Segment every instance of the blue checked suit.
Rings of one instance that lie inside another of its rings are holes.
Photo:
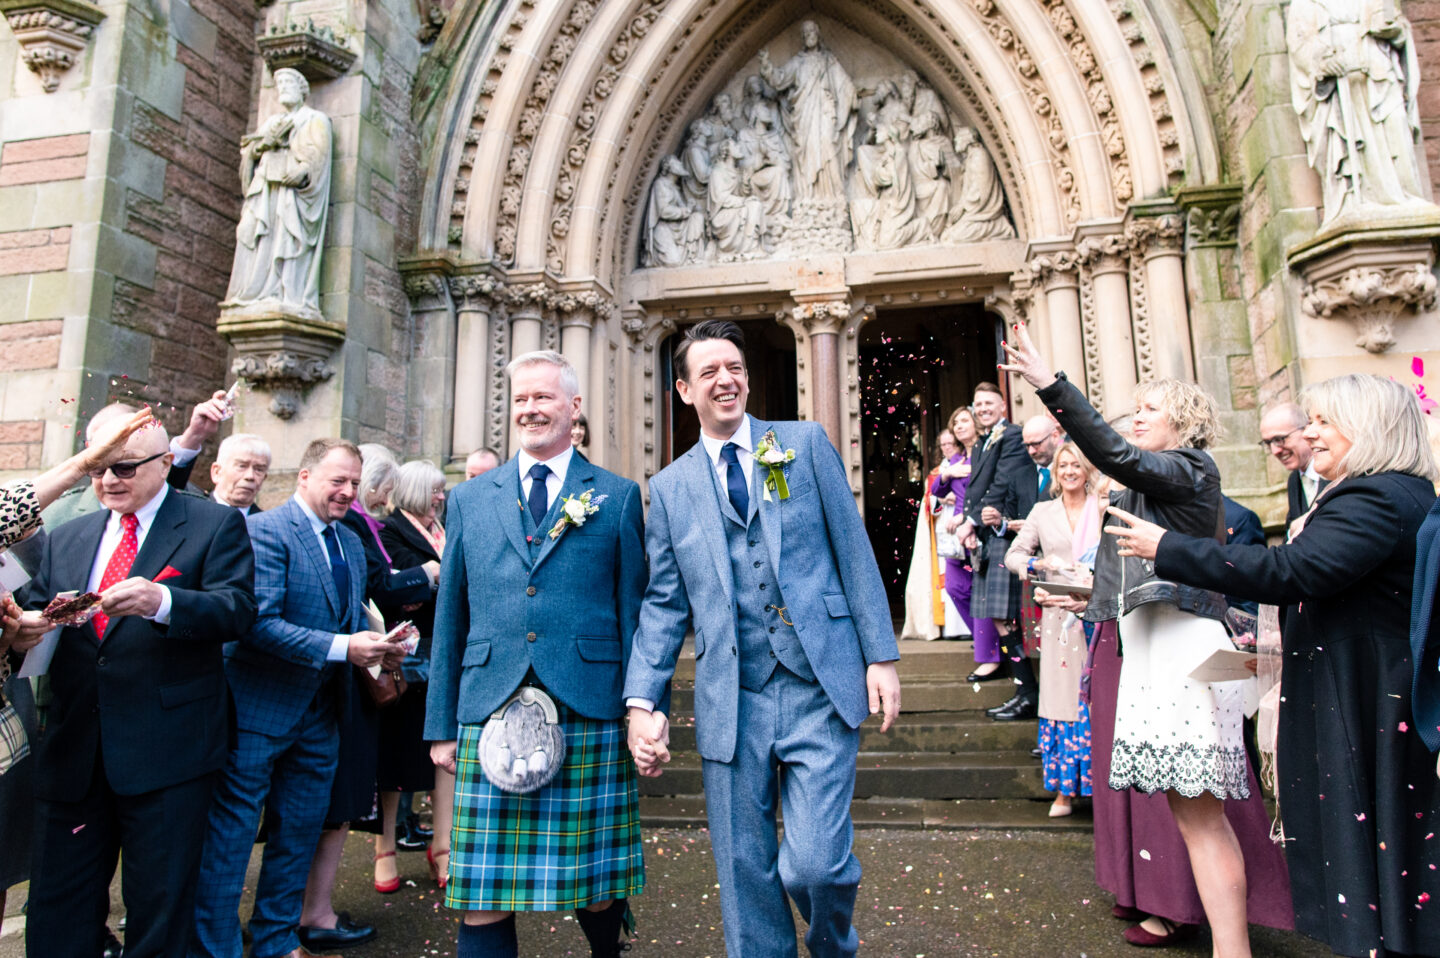
[[[338,751],[337,714],[354,691],[350,664],[326,662],[333,636],[364,629],[365,552],[360,538],[338,521],[332,524],[349,568],[349,594],[339,595],[326,553],[303,510],[293,498],[278,508],[248,517],[248,524],[255,555],[258,619],[242,640],[226,645],[226,672],[235,704],[237,732],[211,814],[201,874],[191,958],[240,958],[242,947],[238,910],[245,874],[263,808],[267,808],[267,839],[251,924],[253,958],[286,955],[298,946],[297,929],[306,878],[328,807]]]
[[[694,628],[696,741],[702,760],[707,813],[721,892],[722,917],[728,954],[750,958],[794,958],[797,949],[787,892],[809,925],[805,940],[813,956],[854,956],[859,941],[850,921],[860,876],[850,816],[860,725],[868,715],[867,665],[899,659],[888,603],[869,541],[839,456],[818,423],[768,423],[747,418],[753,446],[772,429],[781,448],[794,448],[797,457],[786,470],[789,498],[764,501],[765,468],[756,461],[751,473],[748,516],[738,516],[702,442],[651,479],[646,538],[650,577],[626,675],[624,696],[658,702],[666,691],[688,626]],[[759,689],[745,683],[747,648],[764,657],[768,642],[784,662],[794,648],[772,645],[782,624],[792,628],[804,659],[774,671]],[[777,842],[776,808],[784,806],[784,844]],[[766,611],[783,598],[784,615],[766,620]],[[742,635],[740,623],[763,621],[764,625]],[[768,560],[769,572],[756,581],[752,573]],[[748,592],[739,586],[746,581],[762,583]]]

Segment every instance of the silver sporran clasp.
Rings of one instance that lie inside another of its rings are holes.
[[[564,732],[559,723],[558,709],[553,699],[541,689],[523,685],[511,698],[492,714],[482,733],[479,751],[480,763],[485,776],[496,788],[513,793],[532,792],[550,783],[563,765],[565,754]]]

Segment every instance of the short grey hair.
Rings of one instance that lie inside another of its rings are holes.
[[[1440,475],[1429,441],[1426,418],[1413,391],[1393,380],[1369,374],[1348,374],[1312,384],[1303,390],[1301,399],[1310,416],[1324,419],[1337,428],[1352,444],[1339,465],[1343,476],[1363,476],[1386,472],[1399,472],[1435,481]]]
[[[1282,415],[1289,419],[1293,428],[1302,428],[1308,424],[1309,418],[1304,408],[1294,402],[1282,402],[1266,409],[1261,416],[1261,422],[1273,415]]]
[[[436,486],[445,483],[444,473],[431,460],[419,459],[407,462],[398,467],[395,486],[391,494],[391,504],[394,509],[402,510],[418,516],[429,511],[430,502]]]
[[[217,450],[216,461],[222,463],[227,462],[236,455],[244,451],[248,451],[264,457],[268,463],[272,458],[271,446],[260,436],[255,434],[235,433],[223,439]]]
[[[367,505],[368,495],[374,492],[395,476],[398,470],[398,465],[395,455],[385,446],[375,443],[366,443],[359,447],[362,459],[362,468],[360,490],[362,505]],[[384,512],[388,514],[388,507]]]
[[[579,395],[579,379],[574,366],[561,354],[553,350],[539,350],[525,353],[514,358],[505,368],[506,377],[512,379],[518,370],[535,365],[549,365],[560,369],[560,384],[569,399]]]

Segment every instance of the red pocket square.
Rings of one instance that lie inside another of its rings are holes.
[[[169,578],[180,576],[183,573],[171,566],[167,565],[152,581],[159,582]]]

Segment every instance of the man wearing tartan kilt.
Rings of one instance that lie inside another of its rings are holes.
[[[458,958],[511,958],[518,953],[514,912],[573,909],[595,957],[619,955],[629,899],[644,887],[636,778],[626,743],[622,683],[646,581],[642,507],[638,485],[591,464],[570,445],[570,428],[582,405],[575,370],[560,354],[545,350],[519,356],[509,365],[513,421],[522,449],[511,461],[457,487],[447,503],[447,543],[439,582],[425,732],[434,762],[457,775],[446,906],[463,911]],[[550,781],[530,789],[537,754],[548,772],[556,748],[534,751],[535,737],[555,743],[563,737],[563,758]],[[519,723],[520,704],[538,699],[546,705],[539,729]],[[507,752],[491,750],[497,742],[509,743]],[[494,755],[507,756],[497,773]],[[504,773],[518,767],[519,782]]]

